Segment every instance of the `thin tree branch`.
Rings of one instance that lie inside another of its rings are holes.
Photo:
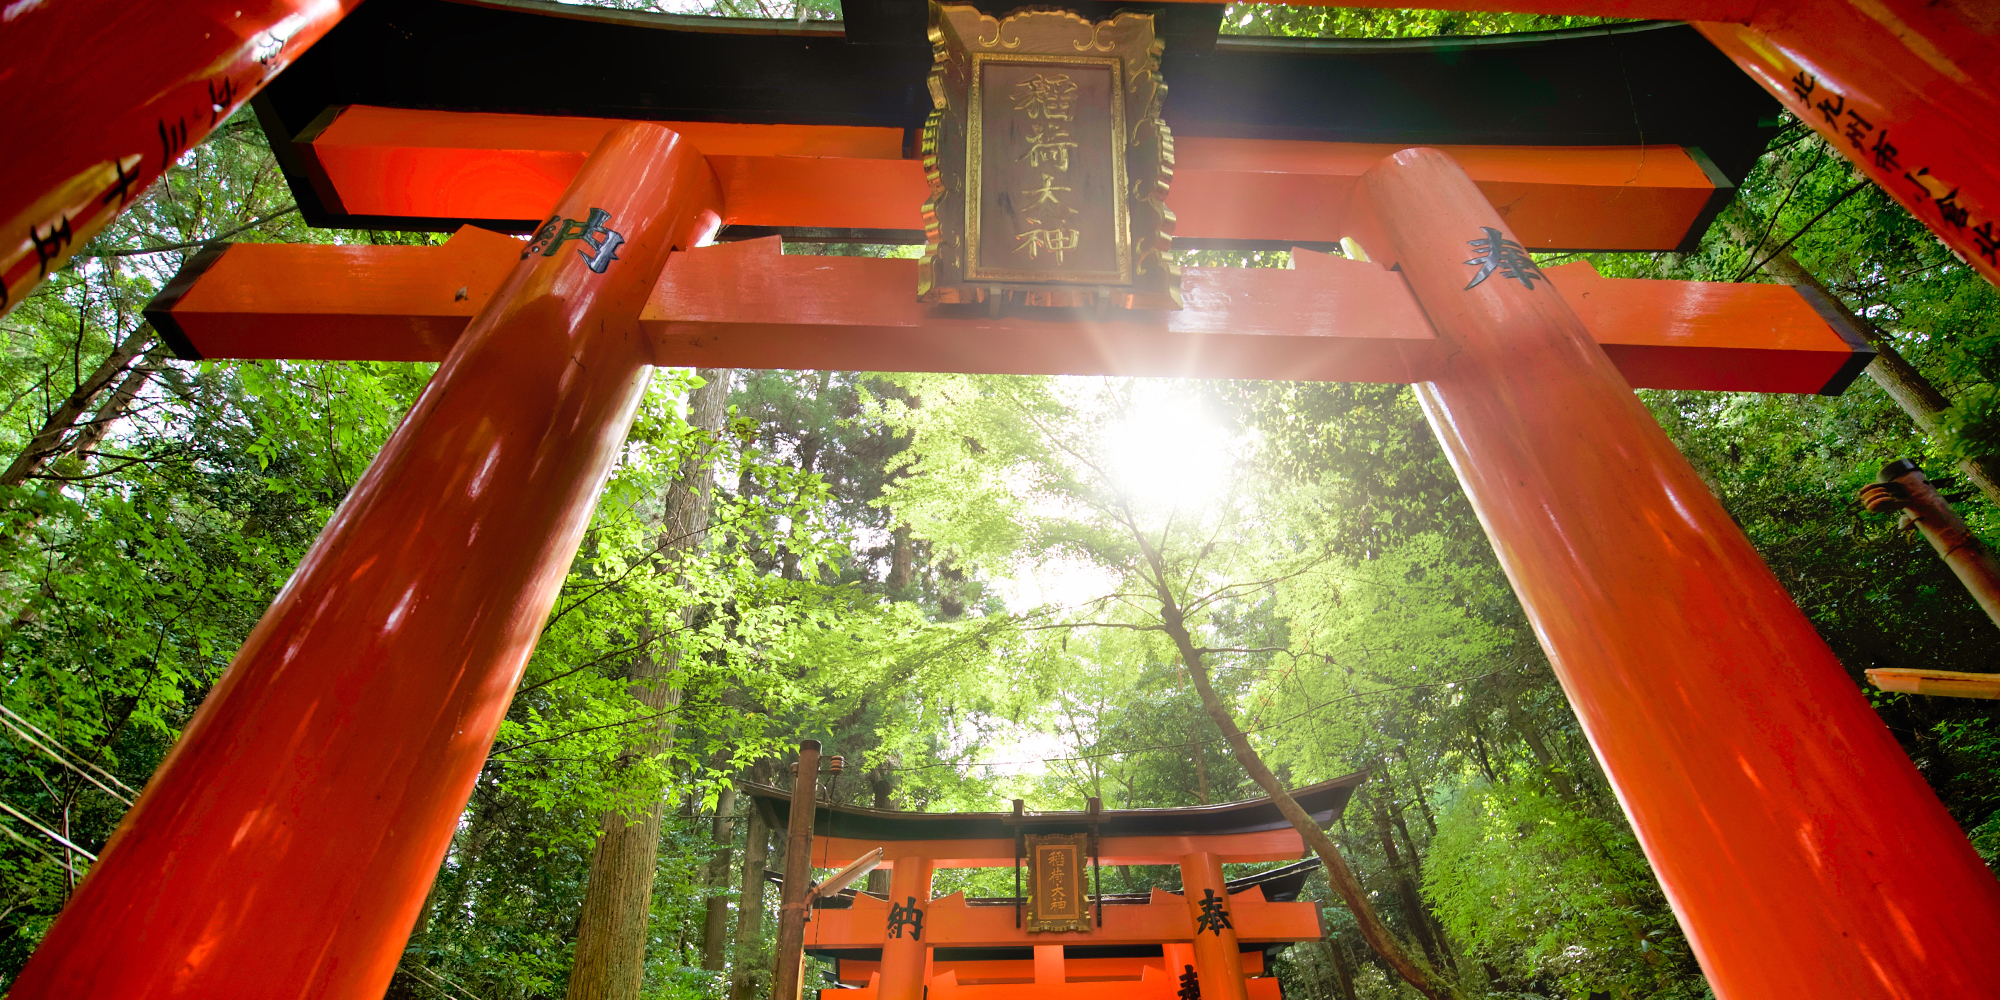
[[[117,251],[96,256],[100,258],[112,258],[145,255],[201,247],[220,242],[246,231],[297,211],[298,205],[291,205],[225,232],[204,239],[156,247],[148,247]]]

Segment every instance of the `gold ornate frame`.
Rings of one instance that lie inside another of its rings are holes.
[[[1121,13],[1099,23],[1060,9],[1024,9],[998,19],[969,6],[933,3],[929,31],[935,59],[928,82],[935,106],[924,130],[922,156],[930,194],[923,207],[927,243],[919,270],[919,297],[932,303],[1082,307],[1158,310],[1181,308],[1179,269],[1171,254],[1172,213],[1164,204],[1173,172],[1173,136],[1159,115],[1167,89],[1157,73],[1163,44],[1155,35],[1152,15]],[[1114,172],[1123,193],[1114,206],[1117,274],[1056,275],[980,265],[977,257],[980,132],[980,66],[992,62],[1116,64],[1113,77]]]
[[[1087,931],[1092,929],[1089,892],[1085,874],[1090,856],[1088,852],[1088,834],[1071,834],[1029,835],[1025,837],[1029,874],[1028,900],[1024,927],[1029,933]],[[1041,902],[1043,852],[1044,848],[1067,848],[1074,856],[1073,881],[1075,897],[1074,917],[1046,918],[1041,915]]]

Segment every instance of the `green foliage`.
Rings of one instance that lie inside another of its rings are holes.
[[[1352,38],[1405,38],[1488,35],[1559,29],[1618,23],[1621,19],[1508,13],[1317,6],[1294,6],[1283,4],[1231,3],[1224,8],[1222,30],[1224,34]]]
[[[1535,787],[1472,781],[1449,795],[1439,813],[1440,832],[1430,846],[1423,889],[1450,935],[1507,978],[1525,982],[1541,979],[1557,983],[1563,995],[1581,998],[1594,991],[1653,997],[1703,996],[1706,990],[1690,975],[1692,963],[1637,844],[1623,825],[1589,815]]]
[[[698,968],[704,900],[736,897],[742,872],[709,872],[717,793],[730,782],[782,780],[783,750],[808,736],[849,758],[833,801],[916,809],[1075,808],[1086,795],[1116,807],[1195,806],[1258,794],[1200,704],[1166,628],[1162,591],[1180,608],[1225,703],[1279,778],[1295,785],[1369,771],[1334,837],[1394,934],[1437,930],[1440,964],[1470,996],[1702,997],[1705,989],[1685,941],[1413,395],[1403,386],[776,372],[738,373],[722,431],[698,431],[681,414],[698,376],[677,370],[656,376],[423,911],[391,996],[542,998],[564,994],[594,840],[605,819],[665,803],[644,995],[689,1000],[722,996],[720,978]],[[63,455],[21,486],[0,488],[0,668],[7,705],[75,753],[139,788],[429,376],[430,366],[386,363],[176,362],[156,348],[141,359],[150,380],[100,445]],[[1949,476],[1952,461],[1995,454],[2000,318],[1994,291],[1796,122],[1789,124],[1695,254],[1589,256],[1606,275],[1733,280],[1758,274],[1745,245],[1768,231],[1867,316],[1957,403],[1945,438],[1929,440],[1870,382],[1833,399],[1651,391],[1644,399],[1854,674],[1872,665],[1989,669],[1992,627],[1925,547],[1852,499],[1885,460],[1918,457],[1988,535],[2000,512]],[[0,326],[0,448],[17,453],[107,353],[137,330],[142,304],[204,239],[422,242],[435,236],[309,232],[298,221],[257,129],[233,120]],[[1992,705],[1871,692],[1873,703],[1990,864],[2000,867],[2000,719]],[[1224,29],[1246,34],[1413,37],[1578,26],[1580,18],[1236,5]],[[23,826],[0,845],[0,971],[18,969],[86,866]],[[126,804],[16,739],[0,743],[0,798],[100,849]],[[689,548],[663,536],[663,498],[693,466],[713,484],[710,532]],[[1363,998],[1399,995],[1337,903],[1326,922]],[[1278,962],[1292,1000],[1339,998],[1333,954],[1309,945]],[[946,870],[937,891],[1011,895],[1010,871]],[[667,664],[668,709],[650,708],[628,677],[640,657]],[[798,17],[800,4],[729,3],[666,8],[722,16]],[[1173,868],[1106,870],[1107,890],[1179,886]],[[1189,266],[1288,266],[1290,254],[1197,251]],[[791,246],[788,252],[907,256],[914,248]],[[747,965],[767,960],[776,904],[770,895]],[[809,0],[806,18],[832,16],[831,0]]]

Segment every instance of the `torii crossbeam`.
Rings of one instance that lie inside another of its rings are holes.
[[[1299,255],[1291,271],[1189,270],[1184,310],[1129,310],[1101,289],[1094,310],[921,306],[892,287],[908,264],[775,255],[767,243],[707,246],[717,235],[914,242],[905,196],[926,101],[927,42],[805,26],[729,26],[500,1],[371,0],[261,94],[260,113],[308,220],[329,224],[535,232],[532,245],[469,231],[440,249],[229,248],[188,271],[153,313],[193,356],[443,358],[438,373],[267,613],[13,987],[13,997],[380,997],[655,362],[1376,379],[1412,382],[1719,997],[2000,997],[2000,886],[1731,519],[1631,392],[1632,385],[1838,392],[1866,354],[1792,289],[1608,281],[1582,268],[1536,270],[1527,248],[1669,250],[1692,244],[1762,144],[1775,103],[1686,28],[1653,26],[1450,48],[1214,39],[1160,14],[1174,96],[1165,115],[1195,163],[1166,199],[1198,246],[1323,249],[1352,237],[1372,261]],[[65,197],[103,198],[90,172]],[[592,52],[586,73],[548,53]]]

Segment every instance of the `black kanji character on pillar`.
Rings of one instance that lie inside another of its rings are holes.
[[[1192,965],[1184,965],[1184,971],[1179,978],[1180,987],[1178,993],[1179,1000],[1200,1000],[1201,995],[1197,973]]]
[[[901,938],[904,926],[910,927],[910,940],[920,941],[924,914],[915,906],[914,896],[906,897],[907,904],[895,904],[888,915],[887,936]]]
[[[1817,85],[1816,77],[1802,70],[1791,80],[1793,89],[1802,103],[1809,103],[1812,95]]]
[[[135,168],[141,158],[136,155],[112,162],[116,173],[116,179],[101,200],[100,204],[110,204],[115,197],[120,205],[124,205],[132,194],[132,190],[139,177],[138,171],[134,169],[128,174],[125,161],[130,160]]]
[[[617,259],[616,252],[625,240],[623,235],[604,226],[610,217],[609,211],[593,207],[587,220],[581,222],[554,214],[540,226],[521,256],[523,260],[537,253],[550,257],[555,256],[565,241],[576,240],[583,242],[590,249],[577,251],[589,262],[590,271],[604,273],[611,262]]]
[[[1957,203],[1955,199],[1960,189],[1954,188],[1947,194],[1936,198],[1936,206],[1939,210],[1944,221],[1959,229],[1964,229],[1969,220],[1969,209]]]
[[[1196,934],[1205,930],[1210,931],[1219,936],[1224,928],[1233,929],[1233,924],[1225,907],[1225,901],[1217,897],[1213,889],[1204,889],[1204,897],[1199,903],[1201,910],[1197,923]]]
[[[64,214],[59,222],[51,223],[47,233],[42,233],[33,224],[29,226],[31,239],[38,257],[41,275],[47,277],[50,262],[60,257],[65,248],[72,242],[74,236],[69,217]]]
[[[1972,229],[1972,237],[1980,254],[1991,264],[2000,264],[2000,260],[1996,260],[1996,253],[2000,253],[2000,237],[1995,234],[1993,221],[1989,220]]]
[[[1533,279],[1547,280],[1521,244],[1504,238],[1502,232],[1489,227],[1481,227],[1486,236],[1468,242],[1480,255],[1462,262],[1469,265],[1478,265],[1479,269],[1465,288],[1468,290],[1480,284],[1497,270],[1504,278],[1518,280],[1529,290],[1534,290]]]
[[[1873,131],[1874,127],[1864,118],[1855,111],[1850,109],[1846,112],[1849,120],[1845,126],[1845,134],[1855,150],[1864,150],[1863,144],[1869,132]]]
[[[162,147],[162,171],[173,165],[181,154],[187,149],[188,133],[184,118],[178,118],[174,126],[168,126],[162,118],[155,122]]]
[[[1878,168],[1886,170],[1895,170],[1900,168],[1897,161],[1898,149],[1888,141],[1889,130],[1885,128],[1878,135],[1876,141],[1870,149],[1874,156],[1874,163]]]

